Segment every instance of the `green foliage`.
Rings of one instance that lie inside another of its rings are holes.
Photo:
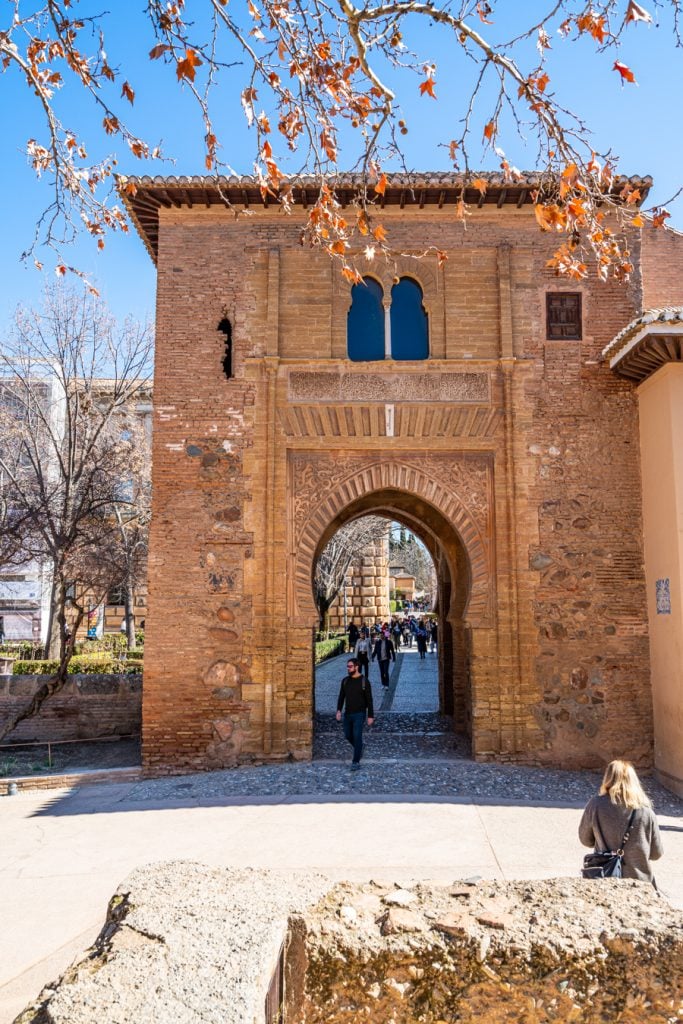
[[[399,610],[398,606],[398,602],[395,600],[390,600],[390,610],[392,614],[396,613]]]
[[[323,661],[342,653],[346,650],[346,640],[345,636],[340,636],[320,641],[315,643],[315,665],[319,664]]]
[[[122,654],[127,649],[127,642],[126,635],[119,632],[112,633],[104,633],[100,638],[86,639],[75,644],[76,655],[89,654],[99,652],[108,652],[114,655]]]
[[[113,656],[111,652],[102,651],[86,654],[75,654],[69,663],[68,670],[68,675],[81,674],[116,674],[121,673],[130,674],[142,671],[142,662],[134,660],[129,664]],[[56,658],[47,660],[18,661],[13,665],[14,674],[54,675],[57,671],[60,663]]]
[[[0,646],[0,656],[8,657],[12,657],[24,660],[34,660],[42,655],[42,646],[31,641],[13,641],[7,642]]]

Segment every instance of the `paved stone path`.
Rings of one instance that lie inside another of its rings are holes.
[[[379,681],[379,670],[375,662],[370,668],[370,677],[376,713],[375,724],[365,732],[365,763],[401,759],[461,759],[470,757],[467,738],[454,734],[451,720],[439,715],[437,657],[429,653],[424,660],[420,660],[416,647],[401,649],[392,668],[389,688],[383,691]],[[342,726],[334,720],[340,681],[346,671],[346,654],[319,665],[316,674],[316,712],[314,738],[314,759],[331,760],[348,760],[350,748],[343,736]]]
[[[1,870],[0,893],[1,920],[12,924],[0,930],[0,1024],[8,1024],[42,985],[62,971],[94,938],[102,924],[108,898],[127,873],[139,865],[157,859],[190,858],[211,864],[323,871],[331,877],[365,880],[373,876],[448,881],[473,875],[509,879],[577,875],[583,851],[575,834],[581,809],[599,785],[599,774],[472,762],[465,741],[452,732],[450,722],[435,711],[436,658],[423,664],[409,648],[400,659],[373,729],[366,730],[367,747],[360,773],[349,772],[350,751],[333,716],[345,655],[321,666],[316,678],[316,760],[115,784],[84,786],[71,791],[31,792],[0,799]],[[665,856],[656,868],[660,888],[683,908],[683,802],[648,778],[644,780],[663,829]]]
[[[371,663],[369,676],[377,711],[384,713],[430,713],[439,711],[437,655],[428,653],[424,660],[420,659],[416,648],[402,647],[399,651],[396,664],[392,668],[390,690],[388,694],[383,693],[380,683],[379,668],[376,662]],[[321,663],[316,669],[315,692],[316,711],[322,713],[335,713],[341,679],[346,675],[347,653]]]
[[[8,1024],[47,981],[54,979],[93,940],[103,922],[108,899],[129,871],[149,861],[185,858],[218,865],[275,867],[279,870],[321,871],[335,879],[435,880],[444,883],[474,875],[507,879],[577,876],[583,852],[576,833],[581,808],[598,784],[595,774],[476,764],[468,760],[369,761],[361,772],[351,774],[346,764],[327,761],[247,768],[131,783],[79,787],[71,791],[29,792],[0,799],[1,860],[0,903],[4,928],[0,928],[0,1024]],[[656,866],[659,887],[683,908],[683,804],[648,782],[663,831],[665,858]]]

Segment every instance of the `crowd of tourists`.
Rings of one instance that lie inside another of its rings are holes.
[[[351,619],[347,629],[349,652],[358,658],[362,673],[369,679],[369,670],[371,662],[377,660],[379,666],[382,685],[388,686],[388,663],[395,660],[396,653],[401,647],[410,648],[416,647],[421,659],[425,658],[428,652],[435,653],[437,649],[438,635],[438,624],[436,619],[417,618],[411,614],[403,617],[395,616],[389,621],[375,623],[369,626],[364,625],[360,627]]]

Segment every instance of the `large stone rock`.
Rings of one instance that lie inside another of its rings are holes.
[[[53,986],[46,987],[36,1003],[17,1018],[20,1024],[200,1024],[243,1024],[264,1021],[264,1000],[292,913],[304,913],[331,884],[318,876],[287,876],[274,872],[224,869],[186,862],[171,862],[138,869],[125,880],[109,904],[106,922],[94,946]]]
[[[299,1024],[339,1024],[362,1020],[371,1024],[435,1024],[456,1021],[460,1024],[499,1024],[524,1021],[528,1024],[597,1024],[603,1022],[667,1024],[678,1019],[683,991],[683,917],[643,882],[559,880],[507,883],[482,882],[475,886],[442,888],[417,885],[409,911],[376,912],[368,902],[368,894],[381,894],[383,906],[394,901],[383,885],[336,886],[306,918],[293,925],[289,959],[296,968],[291,974],[287,1020]],[[352,923],[339,925],[338,905],[357,910]],[[410,914],[409,922],[392,921],[398,914]]]
[[[528,1024],[674,1024],[683,992],[683,917],[643,882],[560,880],[403,888],[390,882],[334,886],[321,876],[288,876],[272,872],[214,868],[193,863],[173,862],[139,869],[123,883],[110,904],[105,927],[91,950],[16,1020],[22,1024],[263,1024],[267,994],[285,949],[284,988],[275,998],[275,1012],[284,1007],[286,1024],[411,1024],[524,1022]]]

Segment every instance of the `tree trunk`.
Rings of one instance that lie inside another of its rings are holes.
[[[135,627],[134,604],[133,590],[129,583],[124,586],[124,610],[126,628],[127,646],[127,650],[132,650],[136,647]]]
[[[49,659],[52,653],[59,650],[59,635],[56,612],[58,587],[57,572],[53,566],[50,593],[50,600],[46,636],[43,653],[44,659]]]
[[[319,632],[323,633],[326,632],[328,621],[328,615],[330,606],[332,602],[320,595],[318,595],[317,602],[317,606],[319,617]]]

